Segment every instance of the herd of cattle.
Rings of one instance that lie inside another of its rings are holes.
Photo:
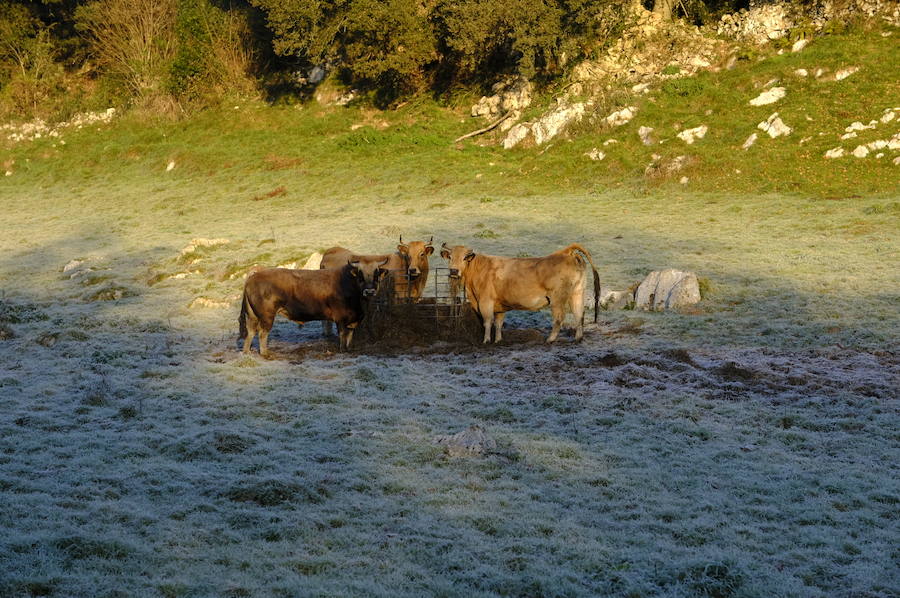
[[[319,271],[278,268],[256,269],[249,274],[245,283],[239,322],[239,327],[244,353],[249,353],[253,337],[258,335],[260,355],[268,355],[267,339],[277,313],[299,323],[322,320],[328,335],[331,321],[338,326],[340,351],[348,349],[355,329],[365,316],[367,304],[385,282],[395,298],[415,303],[421,299],[429,273],[429,257],[435,251],[431,240],[403,243],[402,236],[395,252],[381,255],[361,255],[341,247],[334,247],[324,252]],[[598,275],[589,252],[576,242],[544,257],[505,257],[480,254],[463,245],[449,246],[444,242],[439,255],[447,261],[452,292],[454,297],[459,288],[464,288],[467,301],[480,317],[484,327],[483,343],[490,343],[492,328],[495,342],[499,342],[505,313],[512,310],[536,311],[550,306],[553,326],[547,342],[555,342],[567,311],[571,311],[576,322],[575,341],[582,339],[584,320],[585,267],[589,263],[593,272],[595,322],[599,295]]]

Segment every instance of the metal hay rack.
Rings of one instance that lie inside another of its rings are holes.
[[[369,300],[366,316],[359,326],[357,336],[353,337],[357,345],[387,345],[397,347],[428,344],[438,341],[476,343],[480,340],[483,329],[477,316],[466,301],[464,286],[449,276],[449,267],[430,268],[429,277],[418,300],[411,298],[414,281],[409,278],[406,270],[389,270],[374,297]]]

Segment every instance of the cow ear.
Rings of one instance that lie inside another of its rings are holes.
[[[430,255],[433,254],[434,251],[434,247],[430,245],[429,245],[425,247],[425,253],[426,255]]]
[[[352,258],[351,257],[348,261],[348,265],[350,265],[353,270],[358,270],[359,268],[359,261]]]
[[[473,251],[469,251],[464,258],[465,261],[468,262],[472,260],[476,255]]]
[[[447,249],[443,249],[443,247],[439,255],[444,259],[450,259],[450,251]]]
[[[399,244],[397,247],[399,253],[403,254],[407,254],[408,252],[408,246],[404,244]]]

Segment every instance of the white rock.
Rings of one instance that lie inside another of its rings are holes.
[[[865,158],[869,154],[869,150],[865,145],[860,145],[853,150],[852,155],[858,158]]]
[[[598,161],[602,160],[606,157],[605,153],[597,148],[593,148],[591,151],[584,154],[586,156],[591,160]]]
[[[615,139],[608,139],[602,143],[604,144],[602,145],[607,146],[612,144],[616,144],[619,142]]]
[[[747,139],[742,145],[741,148],[745,150],[749,149],[756,141],[758,136],[754,131]]]
[[[585,104],[580,102],[570,105],[562,104],[553,110],[541,117],[531,128],[536,144],[541,145],[546,142],[555,137],[571,124],[580,121],[585,112]]]
[[[795,53],[802,50],[808,45],[809,41],[808,39],[798,39],[792,46],[791,51]]]
[[[779,82],[779,78],[773,78],[766,82],[763,86],[764,89],[767,89]]]
[[[635,309],[656,310],[671,309],[688,305],[694,304],[700,301],[699,284],[696,274],[672,269],[651,272],[640,284],[635,293]]]
[[[650,83],[640,83],[632,87],[632,92],[641,94],[649,91]]]
[[[840,158],[844,156],[844,149],[839,147],[828,150],[823,156],[827,159],[833,159]]]
[[[226,301],[220,301],[201,296],[196,298],[189,303],[188,308],[194,309],[195,308],[208,308],[223,309],[228,308],[232,305]]]
[[[796,69],[794,72],[795,75],[799,77],[807,77],[809,73],[806,69],[800,68],[801,69]]]
[[[705,125],[700,125],[702,126],[684,130],[677,134],[677,137],[681,139],[688,144],[692,144],[695,140],[703,138],[708,131],[708,127]]]
[[[883,158],[885,154],[883,152],[879,152],[881,153],[876,154],[875,158],[878,159],[879,159]]]
[[[63,273],[66,273],[77,268],[86,262],[86,260],[73,259],[64,266],[62,270]]]
[[[166,170],[166,172],[168,172],[172,171],[175,167],[175,163],[174,161],[170,161],[167,165]]]
[[[301,269],[308,270],[319,270],[323,256],[320,252],[314,252],[308,259]]]
[[[836,81],[842,80],[852,75],[858,71],[860,67],[853,66],[855,67],[849,67],[841,69],[836,72],[834,77]]]
[[[651,127],[641,126],[638,131],[638,134],[640,138],[642,143],[647,146],[651,145],[655,142],[652,137],[652,132],[655,130]]]
[[[630,106],[614,112],[607,116],[604,120],[607,124],[614,127],[623,125],[629,122],[635,115],[638,107]]]
[[[504,149],[509,149],[515,146],[524,140],[531,132],[529,124],[520,123],[510,129],[506,137],[503,141],[502,145]]]
[[[793,130],[785,124],[780,118],[777,112],[771,115],[767,120],[758,124],[758,128],[769,134],[770,138],[789,135]]]
[[[885,123],[885,124],[892,121],[895,117],[895,112],[888,110],[881,116],[880,121],[881,123]]]
[[[680,184],[684,185],[688,183],[689,182],[689,178],[686,176],[682,176],[679,181],[680,183]]]
[[[8,177],[13,175],[13,171],[9,170],[6,170],[4,175]]]
[[[855,132],[850,132],[842,135],[841,135],[840,139],[844,140],[857,137],[857,133]]]
[[[786,89],[783,87],[773,87],[754,98],[749,101],[749,104],[753,106],[760,106],[774,103],[786,96]]]
[[[815,77],[818,78],[822,77],[826,71],[822,68],[817,68],[814,74]]]
[[[616,291],[601,288],[599,303],[599,307],[605,310],[622,309],[626,307],[633,302],[634,297],[633,292],[627,291]]]
[[[879,150],[884,149],[889,147],[889,142],[885,140],[876,140],[867,144],[868,149],[873,150]]]
[[[892,161],[893,164],[896,165],[900,165],[900,156],[896,156]]]
[[[812,139],[811,135],[807,137],[803,138],[799,141],[800,145],[802,145],[806,143]]]

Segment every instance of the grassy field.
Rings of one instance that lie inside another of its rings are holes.
[[[800,54],[739,62],[734,70],[699,76],[688,100],[666,86],[637,99],[640,116],[620,130],[580,130],[550,147],[513,150],[450,140],[476,127],[460,108],[421,100],[390,113],[316,106],[274,107],[245,102],[170,123],[127,115],[109,124],[3,148],[8,175],[0,181],[0,464],[0,596],[854,596],[887,597],[900,594],[897,545],[900,304],[900,168],[886,159],[821,159],[852,120],[868,121],[897,103],[896,38],[858,31],[818,40]],[[604,287],[623,289],[663,266],[694,270],[707,282],[704,300],[682,313],[602,312],[582,344],[541,345],[549,314],[516,314],[506,320],[525,339],[495,347],[391,354],[337,353],[316,327],[277,322],[271,341],[276,358],[242,357],[236,348],[238,296],[249,266],[302,263],[312,252],[336,244],[374,252],[392,248],[400,234],[509,255],[541,255],[578,240],[593,252]],[[698,160],[686,173],[691,182],[643,177],[651,153],[683,154],[685,147],[644,148],[636,137],[637,126],[663,127],[710,125],[709,136],[688,149]],[[819,65],[832,71],[853,62],[863,69],[843,82],[791,82],[782,105],[750,109],[746,104],[769,79]],[[432,441],[474,424],[497,440],[498,450],[484,457],[453,458]],[[748,153],[736,148],[775,109],[797,130],[787,139],[760,140]],[[612,136],[620,140],[605,162],[591,162],[581,154]],[[864,134],[894,134],[897,120]],[[192,239],[227,240],[205,247]]]

